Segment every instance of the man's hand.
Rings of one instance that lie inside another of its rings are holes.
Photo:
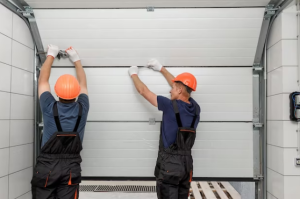
[[[137,75],[139,71],[138,67],[136,66],[131,66],[128,71],[129,74],[132,78],[133,75]]]
[[[80,58],[77,52],[73,47],[68,47],[70,48],[66,49],[67,54],[68,53],[70,59],[74,64],[75,62],[80,60]]]
[[[156,71],[161,71],[163,66],[162,67],[162,63],[161,65],[160,62],[156,59],[150,59],[147,64],[146,67],[150,68]]]
[[[52,56],[54,58],[58,55],[59,51],[59,50],[58,46],[52,45],[50,44],[49,46],[48,44],[47,57],[50,56]]]

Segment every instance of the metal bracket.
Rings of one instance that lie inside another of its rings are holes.
[[[154,12],[155,9],[154,6],[151,6],[147,7],[147,12]]]
[[[149,118],[149,125],[155,125],[156,121],[155,122],[155,118]]]
[[[256,176],[254,176],[253,179],[256,180],[263,180],[264,178],[264,176],[260,175]]]
[[[275,5],[274,4],[270,4],[266,6],[264,18],[266,20],[270,19],[271,17],[275,15],[277,10],[279,10],[279,8],[274,8]]]
[[[22,13],[24,17],[29,18],[33,18],[34,17],[33,14],[33,9],[29,6],[24,6],[25,10],[26,11],[23,11],[19,9],[18,8],[17,12]]]
[[[262,128],[264,124],[262,123],[253,123],[253,126],[256,128]]]
[[[265,68],[261,67],[261,64],[259,63],[254,63],[253,66],[253,70],[257,71],[261,71]]]

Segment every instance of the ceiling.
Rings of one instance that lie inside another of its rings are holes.
[[[24,0],[33,8],[140,8],[152,6],[155,7],[174,7],[172,8],[179,7],[263,7],[267,5],[270,0]]]

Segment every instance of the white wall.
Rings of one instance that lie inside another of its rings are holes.
[[[300,192],[300,168],[296,168],[294,165],[294,159],[297,155],[296,146],[297,148],[297,134],[296,132],[297,124],[293,122],[289,121],[289,95],[290,93],[298,90],[297,85],[297,19],[295,13],[288,13],[288,11],[296,11],[296,6],[291,6],[282,13],[278,17],[274,23],[268,44],[268,63],[267,67],[268,77],[268,86],[267,95],[268,111],[267,116],[268,120],[267,124],[268,132],[268,148],[267,167],[268,165],[267,176],[267,183],[268,199],[286,199],[299,198]]]
[[[32,175],[33,157],[33,138],[34,134],[33,121],[34,117],[33,94],[33,81],[34,57],[33,42],[28,28],[22,19],[1,5],[0,6],[0,161],[0,199],[29,199],[31,195],[30,191],[31,187],[30,183]]]

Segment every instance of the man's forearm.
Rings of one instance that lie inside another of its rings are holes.
[[[143,93],[147,87],[139,78],[138,75],[132,75],[132,79],[137,90],[142,96],[143,94]]]
[[[77,78],[79,82],[80,85],[86,86],[87,84],[86,79],[86,75],[81,63],[81,61],[77,61],[74,63],[76,70]]]
[[[164,67],[162,67],[161,72],[166,79],[170,86],[172,86],[173,81],[172,83],[172,81],[175,77]]]
[[[47,56],[46,60],[43,65],[40,72],[39,81],[44,81],[48,82],[49,80],[50,75],[51,71],[51,69],[54,59],[52,56]]]

